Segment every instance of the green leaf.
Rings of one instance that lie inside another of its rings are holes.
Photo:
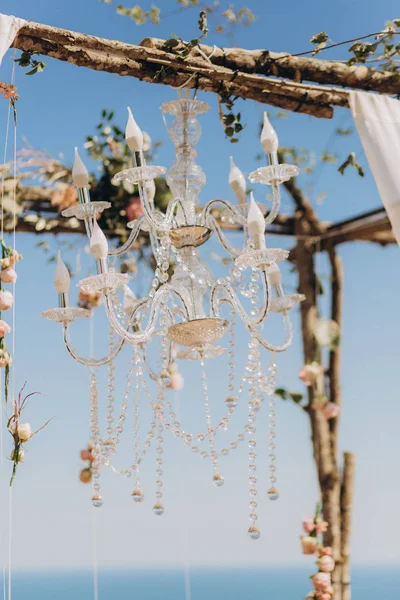
[[[234,134],[234,129],[232,127],[228,127],[225,129],[225,133],[227,137],[232,137]]]
[[[297,404],[298,404],[302,401],[303,397],[303,395],[299,393],[290,392],[289,394],[292,400]]]
[[[324,31],[323,31],[316,34],[310,39],[310,43],[316,44],[320,44],[325,43],[327,42],[329,38],[328,34]]]
[[[174,38],[171,38],[165,41],[164,47],[167,48],[171,49],[174,48],[180,44],[179,40],[178,40]]]
[[[289,399],[289,394],[287,390],[283,388],[279,388],[275,389],[275,395],[279,396],[282,400],[286,400]]]

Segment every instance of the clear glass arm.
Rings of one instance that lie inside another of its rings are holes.
[[[63,326],[63,337],[66,348],[69,353],[76,361],[84,366],[93,368],[103,366],[108,364],[114,360],[121,350],[126,340],[122,339],[118,340],[113,349],[108,355],[104,357],[99,359],[91,358],[85,358],[80,355],[74,348],[71,341],[69,326],[68,324]]]
[[[243,225],[247,225],[247,218],[239,213],[233,205],[224,199],[216,198],[218,199],[214,199],[207,203],[203,210],[202,217],[203,222],[206,224],[208,218],[211,213],[211,210],[217,206],[218,204],[222,205],[227,209],[232,212],[233,216],[234,216],[237,223]]]
[[[267,226],[273,222],[277,216],[279,212],[280,208],[280,200],[281,202],[280,193],[280,188],[278,184],[274,183],[273,182],[272,187],[273,199],[272,208],[268,215],[265,219],[265,226]]]
[[[271,295],[271,290],[266,270],[262,270],[261,274],[261,278],[263,289],[263,302],[261,307],[257,316],[253,317],[249,316],[238,298],[232,285],[225,280],[218,280],[211,290],[210,299],[212,311],[215,316],[219,316],[219,306],[220,302],[228,301],[248,328],[254,328],[263,322],[267,316],[270,310],[272,296]],[[222,296],[218,297],[221,291],[223,292]]]
[[[122,245],[114,249],[109,249],[108,256],[119,256],[123,254],[129,250],[135,241],[138,235],[142,225],[144,221],[144,216],[142,215],[137,219],[132,228],[128,240]]]
[[[169,284],[165,284],[156,291],[150,309],[150,313],[147,325],[143,330],[130,333],[119,321],[115,312],[112,300],[109,293],[104,294],[106,314],[111,324],[118,334],[127,342],[131,344],[140,344],[148,342],[154,331],[160,305],[163,299],[171,294],[176,296],[181,303],[184,309],[186,318],[189,319],[189,312],[184,299],[182,295]],[[150,300],[146,300],[131,314],[130,321],[134,319],[134,315]]]

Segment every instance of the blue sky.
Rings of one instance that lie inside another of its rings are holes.
[[[307,420],[297,407],[282,402],[278,408],[278,479],[282,499],[272,505],[264,495],[267,485],[266,440],[260,435],[260,501],[261,540],[254,544],[247,539],[247,458],[244,446],[221,467],[227,483],[219,490],[211,486],[211,466],[180,447],[177,440],[167,438],[165,457],[165,515],[157,521],[151,511],[154,494],[154,458],[151,454],[143,474],[146,503],[132,507],[131,482],[106,474],[103,485],[104,508],[97,513],[100,562],[110,566],[155,565],[181,565],[185,553],[192,564],[271,564],[285,561],[310,564],[300,553],[298,538],[303,517],[312,512],[317,496]],[[25,464],[20,469],[14,491],[15,564],[19,566],[85,566],[91,564],[91,489],[79,483],[79,451],[88,441],[88,379],[86,371],[67,356],[57,326],[40,320],[40,311],[56,305],[57,297],[52,283],[53,269],[35,246],[39,238],[21,234],[16,244],[26,258],[18,266],[16,309],[17,320],[15,373],[17,386],[28,380],[30,389],[42,391],[46,397],[33,399],[28,419],[37,426],[52,415],[55,419],[30,445]],[[361,243],[339,248],[345,265],[345,314],[343,338],[343,400],[341,448],[356,451],[357,461],[353,547],[355,563],[395,562],[398,558],[399,523],[392,516],[397,513],[400,488],[398,473],[399,438],[398,299],[400,291],[398,247],[384,249]],[[102,107],[115,108],[119,123],[125,123],[126,105],[130,104],[140,125],[155,139],[165,142],[158,155],[158,164],[171,166],[174,152],[164,131],[158,106],[175,95],[172,89],[82,69],[46,58],[47,68],[41,76],[26,77],[17,69],[19,126],[18,141],[20,148],[25,138],[33,145],[72,161],[73,146],[84,144],[85,135],[94,131]],[[237,44],[249,48],[265,48],[295,52],[305,50],[312,35],[325,29],[335,41],[382,29],[385,20],[397,17],[395,1],[285,2],[247,2],[259,18],[251,29],[237,31]],[[115,14],[113,8],[94,0],[79,2],[2,0],[1,11],[35,21],[135,43],[148,35],[167,37],[174,32],[188,39],[197,34],[195,10],[166,20],[160,27],[136,27],[131,21]],[[201,196],[202,202],[217,196],[231,197],[227,181],[229,154],[233,156],[246,174],[258,166],[254,158],[260,149],[257,135],[263,107],[250,102],[239,103],[247,126],[240,143],[233,147],[226,141],[218,121],[214,96],[203,93],[198,96],[210,102],[212,110],[202,118],[203,136],[198,146],[198,160],[207,175],[207,185]],[[324,220],[338,220],[381,205],[357,136],[333,144],[332,150],[344,157],[354,149],[367,172],[363,181],[351,171],[342,177],[328,165],[321,172],[312,200],[325,190],[329,193],[318,212]],[[295,114],[276,123],[282,146],[307,146],[320,153],[336,127],[351,126],[350,112],[337,109],[333,122]],[[182,418],[194,432],[203,429],[198,375],[192,365],[184,367],[187,384],[180,396]],[[301,391],[296,375],[301,365],[298,320],[295,316],[296,343],[279,359],[279,385]],[[216,416],[226,392],[210,362],[210,383]],[[1,468],[2,534],[5,530],[6,488],[10,466],[7,460]],[[100,313],[95,320],[96,346],[101,353],[106,332]],[[89,329],[75,331],[82,352],[88,348]],[[6,58],[0,70],[0,80],[10,80],[11,61]],[[0,140],[4,140],[6,105],[0,104]],[[290,240],[270,239],[270,245],[290,247]],[[124,380],[124,363],[117,369],[121,387]],[[328,271],[323,257],[319,265],[322,277]],[[266,413],[259,428],[266,432]],[[290,204],[286,198],[283,209],[289,212]],[[161,4],[169,8],[175,4],[171,0]],[[225,43],[220,37],[210,42]],[[10,445],[5,438],[5,454]]]

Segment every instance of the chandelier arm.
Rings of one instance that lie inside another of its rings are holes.
[[[254,336],[263,347],[267,350],[274,353],[278,353],[286,351],[291,345],[293,340],[293,327],[289,316],[286,312],[282,314],[285,328],[285,340],[283,344],[279,346],[271,344],[264,339],[261,335],[259,331],[255,330],[249,329]]]
[[[80,355],[74,348],[72,344],[71,339],[70,332],[68,324],[63,326],[63,336],[64,342],[68,352],[76,361],[84,366],[94,368],[103,366],[108,364],[114,360],[117,356],[121,350],[125,342],[124,338],[120,340],[115,345],[113,349],[108,355],[104,357],[99,359],[89,358],[85,358]]]
[[[281,199],[280,194],[280,189],[278,184],[274,183],[272,184],[273,200],[272,208],[268,215],[265,219],[265,226],[267,226],[273,222],[276,218],[279,212],[280,208]]]
[[[223,298],[218,298],[218,291],[223,290],[226,301],[231,305],[247,327],[251,330],[262,323],[269,313],[271,305],[271,290],[269,281],[266,270],[267,269],[263,269],[261,278],[264,292],[263,303],[257,316],[253,317],[249,316],[237,296],[232,286],[227,281],[223,280],[215,284],[211,291],[210,299],[212,310],[215,316],[219,316],[219,303],[225,299]]]
[[[180,301],[185,311],[185,317],[189,321],[189,310],[182,295],[169,284],[165,284],[158,289],[152,301],[148,323],[145,329],[135,333],[131,333],[119,322],[114,310],[114,307],[109,292],[103,293],[105,303],[104,303],[107,316],[111,324],[119,335],[127,342],[131,344],[137,344],[146,343],[150,338],[154,330],[156,320],[158,313],[159,305],[164,296],[171,294],[176,295]],[[131,321],[139,308],[138,306],[130,317]],[[141,306],[148,302],[146,299]]]
[[[153,371],[148,360],[147,355],[146,348],[145,346],[141,346],[142,355],[144,364],[147,372],[150,378],[154,381],[158,382],[160,381],[160,377],[157,373]],[[168,339],[168,343],[166,348],[167,356],[167,362],[168,366],[172,363],[172,341]],[[172,325],[173,321],[173,317],[172,312],[168,306],[167,310],[169,325]]]
[[[233,257],[236,258],[242,253],[242,250],[234,248],[229,242],[226,237],[223,233],[218,223],[214,217],[209,213],[207,221],[207,225],[210,229],[216,233],[219,240],[224,249]]]
[[[285,339],[283,344],[278,346],[278,345],[271,344],[264,339],[256,328],[248,321],[251,321],[244,310],[233,289],[229,284],[219,284],[217,283],[212,290],[210,298],[213,314],[219,317],[219,306],[220,302],[229,304],[236,312],[246,326],[249,331],[267,351],[278,353],[286,351],[292,343],[293,339],[293,328],[289,317],[287,313],[283,313],[283,318],[285,329]],[[217,295],[221,289],[225,294],[222,298],[218,298]]]
[[[140,231],[142,225],[144,221],[144,216],[142,215],[135,221],[128,239],[124,244],[114,249],[109,249],[108,254],[110,256],[119,256],[123,254],[128,251],[135,241]]]
[[[231,211],[234,216],[239,224],[246,226],[247,224],[247,218],[240,214],[233,205],[230,204],[227,200],[218,198],[214,199],[207,203],[203,210],[202,217],[205,224],[207,221],[212,209],[216,204],[222,204],[226,208]]]

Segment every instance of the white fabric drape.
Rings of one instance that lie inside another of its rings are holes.
[[[10,47],[16,36],[18,32],[23,26],[27,21],[11,15],[5,15],[0,13],[0,67],[5,54]]]
[[[400,246],[400,101],[386,96],[363,92],[350,91],[350,105],[353,117],[382,201],[389,217],[396,240]]]

